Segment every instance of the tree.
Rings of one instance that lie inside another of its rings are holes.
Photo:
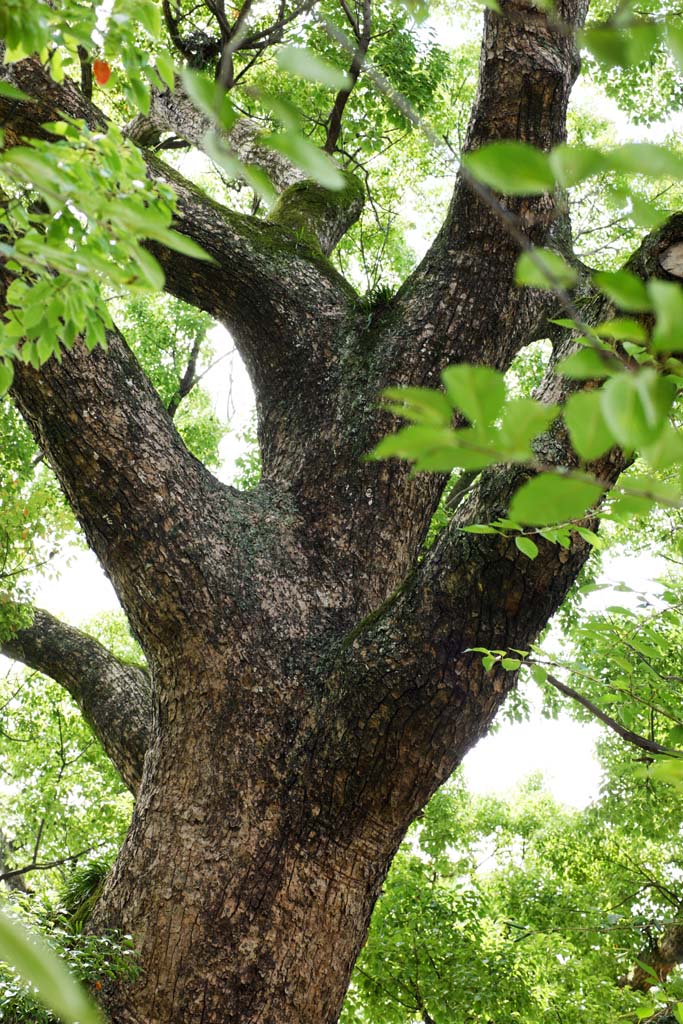
[[[91,921],[92,930],[119,929],[136,937],[141,977],[104,986],[101,998],[113,1022],[335,1022],[388,867],[411,821],[489,725],[516,682],[516,661],[485,663],[471,648],[527,650],[566,596],[591,551],[592,512],[561,546],[540,537],[532,558],[507,532],[469,533],[462,528],[504,518],[515,490],[537,470],[509,463],[484,469],[426,553],[422,544],[446,483],[445,473],[413,474],[405,462],[364,459],[392,425],[376,401],[385,387],[436,385],[444,366],[463,363],[504,371],[528,342],[551,335],[556,350],[537,392],[545,403],[566,399],[577,383],[554,373],[558,360],[576,345],[571,332],[548,324],[560,311],[555,291],[515,284],[520,241],[557,250],[575,266],[565,205],[544,179],[540,195],[509,195],[493,205],[464,170],[457,175],[447,216],[424,259],[392,297],[384,292],[365,302],[328,258],[360,215],[364,192],[354,174],[353,138],[366,102],[360,92],[353,122],[353,95],[372,41],[371,10],[340,5],[356,39],[352,61],[328,116],[321,105],[308,111],[321,148],[347,162],[343,176],[293,129],[291,108],[262,89],[258,108],[285,126],[264,151],[250,122],[235,121],[222,98],[311,5],[294,6],[251,30],[248,3],[229,16],[221,3],[206,3],[195,20],[185,7],[163,4],[168,37],[191,67],[212,66],[217,86],[186,74],[184,87],[223,122],[223,134],[205,139],[205,118],[160,79],[127,132],[141,149],[119,192],[96,208],[81,185],[88,231],[66,205],[56,218],[54,188],[74,152],[72,188],[91,167],[101,144],[111,173],[124,141],[92,101],[86,51],[80,87],[31,55],[4,65],[0,107],[9,169],[39,190],[36,205],[5,199],[32,244],[53,246],[43,266],[13,239],[2,274],[5,338],[26,337],[10,392],[115,589],[147,663],[144,668],[121,661],[100,644],[40,610],[14,624],[2,649],[68,688],[136,798],[131,827]],[[150,251],[162,267],[165,291],[227,325],[250,372],[257,398],[262,478],[248,493],[224,485],[188,450],[173,422],[173,397],[161,398],[103,307],[55,305],[55,284],[66,280],[99,303],[73,252],[100,271],[113,250],[122,251],[125,268],[110,280],[119,288],[159,279]],[[569,94],[580,66],[575,35],[587,14],[584,0],[561,0],[554,15],[513,0],[486,12],[476,95],[463,149],[512,139],[545,150],[564,142]],[[157,149],[180,140],[204,144],[225,167],[236,154],[257,190],[268,191],[250,163],[267,166],[279,198],[268,215],[238,213],[213,199],[160,159]],[[675,216],[650,235],[628,265],[634,274],[675,279],[682,220]],[[545,467],[577,466],[567,433],[555,426],[537,442]],[[612,445],[589,463],[604,487],[618,479],[630,456]],[[591,323],[605,319],[610,305],[582,270],[579,292]],[[73,26],[59,27],[67,49],[93,41]],[[126,52],[127,68],[146,59],[140,41]],[[292,164],[292,156],[317,172],[331,192]],[[144,95],[139,76],[130,73],[127,89]],[[403,63],[405,93],[415,66]],[[176,235],[168,230],[174,201]],[[329,57],[328,36],[317,43]]]

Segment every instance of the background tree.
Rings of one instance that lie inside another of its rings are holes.
[[[188,67],[178,90],[155,3],[115,5],[107,25],[87,5],[37,6],[26,23],[22,4],[8,6],[1,23],[8,49],[0,101],[5,146],[3,378],[112,583],[146,662],[133,665],[42,611],[6,625],[5,651],[69,689],[136,799],[132,825],[92,917],[91,928],[133,934],[141,968],[139,979],[115,978],[98,990],[113,1021],[335,1021],[383,879],[410,822],[488,726],[515,683],[519,660],[560,605],[595,543],[592,505],[618,477],[641,442],[654,472],[670,466],[676,354],[680,216],[654,230],[628,265],[633,275],[665,277],[671,288],[643,288],[632,275],[596,289],[572,252],[566,204],[554,181],[569,185],[571,162],[539,153],[562,145],[586,4],[563,0],[551,14],[515,1],[486,14],[477,88],[462,148],[475,156],[456,177],[446,218],[422,262],[407,276],[406,248],[390,232],[356,228],[356,246],[342,251],[341,265],[358,259],[373,287],[382,258],[403,284],[362,297],[328,257],[357,222],[369,188],[376,225],[397,200],[381,171],[432,167],[434,138],[413,130],[423,111],[450,133],[456,97],[468,95],[468,58],[458,68],[393,8],[282,6],[276,11],[164,4],[165,34]],[[152,381],[141,365],[153,314],[136,313],[143,337],[139,360],[112,321],[112,294],[153,285],[229,326],[255,386],[262,467],[260,485],[246,493],[221,484],[190,449],[210,462],[218,431],[184,441],[172,416],[192,392],[205,328],[197,315],[176,316],[177,357]],[[633,339],[619,334],[587,372],[557,376],[557,361],[574,350],[576,333],[601,324],[624,299],[625,281],[638,312],[655,314]],[[250,213],[237,212],[185,179],[157,153],[199,145],[232,181],[238,175],[255,190]],[[405,433],[383,450],[414,457],[433,474],[413,474],[404,462],[364,460],[391,424],[376,402],[385,387],[435,385],[448,363],[447,397],[412,391],[393,401],[418,420],[418,447],[408,448]],[[555,346],[533,400],[503,407],[500,377],[523,346],[550,334]],[[556,425],[555,408],[604,365],[615,375],[585,407],[604,401],[609,417],[587,441],[574,416]],[[422,545],[451,467],[477,472],[428,552]],[[105,57],[120,56],[123,68],[105,113],[92,105],[89,60],[97,42]],[[536,540],[515,534],[515,517],[498,526],[521,482],[535,490],[543,510],[518,520],[541,529]],[[643,150],[600,159],[583,149],[585,173],[632,174],[649,167]],[[637,63],[641,27],[617,27],[618,59]],[[302,72],[285,97],[275,91],[273,43],[308,44],[278,49],[279,68]],[[557,326],[561,288],[574,287],[582,313]],[[556,257],[532,255],[525,275],[516,270],[520,247],[552,247]],[[455,407],[469,421],[466,445],[448,429]],[[442,430],[441,449],[425,443],[425,417]],[[657,173],[677,174],[681,163],[669,153]],[[561,516],[547,510],[562,479]],[[505,195],[501,201],[473,181],[473,174]],[[661,32],[652,18],[646,38],[659,45]],[[612,414],[630,400],[633,421]],[[486,451],[463,461],[462,449],[473,445]],[[514,148],[481,149],[504,140]]]

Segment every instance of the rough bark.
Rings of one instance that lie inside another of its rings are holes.
[[[284,155],[262,143],[259,138],[264,132],[263,126],[248,118],[240,118],[226,135],[218,138],[219,145],[247,165],[252,164],[266,172],[280,198],[269,213],[268,221],[306,234],[305,238],[325,255],[329,255],[346,232],[361,215],[364,199],[364,189],[352,175],[347,175],[347,186],[337,195],[331,195],[311,180]],[[178,85],[174,92],[152,90],[151,107],[148,115],[139,115],[127,126],[126,135],[144,147],[156,143],[165,132],[172,132],[193,146],[207,151],[207,139],[217,138],[215,128],[209,118],[195,108]],[[207,152],[212,155],[213,149],[210,145]]]
[[[35,609],[32,624],[22,629],[13,637],[0,643],[0,652],[57,681],[69,692],[130,790],[135,794],[139,788],[145,755],[152,732],[152,707],[150,681],[146,672],[137,666],[121,662],[92,637],[58,620],[44,610]]]
[[[667,925],[659,939],[649,944],[639,954],[638,963],[628,975],[620,978],[618,983],[622,987],[628,987],[641,992],[646,992],[659,983],[655,979],[654,974],[660,983],[665,982],[671,973],[683,960],[683,920],[674,920]]]
[[[334,1024],[385,873],[409,822],[487,728],[516,678],[497,665],[488,675],[470,646],[527,648],[557,609],[589,553],[578,535],[567,550],[542,541],[532,562],[507,537],[464,534],[461,526],[505,514],[510,497],[529,470],[500,467],[484,473],[427,556],[420,547],[444,480],[434,476],[413,477],[402,463],[368,463],[361,458],[390,424],[376,409],[380,388],[395,383],[434,384],[446,363],[470,361],[504,369],[528,339],[544,335],[549,297],[513,286],[517,247],[500,218],[459,177],[446,222],[422,264],[386,308],[370,316],[332,266],[285,228],[225,211],[149,155],[150,173],[171,180],[179,195],[179,229],[201,243],[217,262],[207,266],[155,247],[172,291],[229,324],[254,380],[259,408],[264,480],[254,492],[240,495],[219,483],[190,456],[122,338],[113,332],[107,353],[76,348],[38,372],[18,366],[14,394],[108,574],[148,658],[154,691],[151,734],[131,829],[92,922],[96,928],[117,927],[134,934],[144,971],[136,985],[111,984],[102,995],[115,1024]],[[467,138],[470,148],[498,138],[519,138],[545,148],[563,140],[569,92],[579,65],[571,33],[557,31],[536,7],[508,0],[501,15],[486,13],[479,88]],[[502,199],[534,243],[553,241],[565,229],[554,198]],[[39,96],[40,121],[60,99],[36,62],[24,61],[11,72],[19,86]],[[572,458],[566,436],[557,428],[539,443],[543,460],[565,465]],[[0,110],[16,135],[36,127],[35,113],[0,99]],[[683,236],[679,225],[637,257],[644,267]],[[623,455],[613,451],[592,468],[608,483],[624,468]],[[585,0],[561,0],[558,13],[569,26],[581,25]],[[567,389],[550,368],[538,393],[548,401],[561,400]]]

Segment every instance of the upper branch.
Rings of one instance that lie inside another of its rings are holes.
[[[487,673],[473,648],[527,650],[559,607],[589,555],[591,546],[575,531],[567,549],[537,537],[538,555],[532,561],[518,550],[511,536],[464,533],[462,527],[506,517],[514,492],[537,470],[523,465],[504,465],[484,471],[420,565],[382,606],[355,629],[340,648],[330,675],[336,708],[341,709],[334,729],[347,729],[361,751],[385,750],[376,769],[375,814],[383,804],[396,809],[396,814],[415,813],[431,793],[431,780],[444,780],[485,730],[517,678],[498,663]],[[683,277],[683,215],[677,214],[646,238],[627,264],[630,270],[644,277]],[[587,385],[556,374],[556,364],[576,348],[569,332],[559,332],[552,359],[535,397],[562,406],[571,392]],[[537,461],[546,467],[577,467],[579,460],[559,419],[535,444]],[[630,463],[631,456],[615,447],[585,468],[607,491]],[[605,297],[595,292],[582,304],[586,320],[594,325],[615,313]],[[419,763],[412,761],[406,751],[429,751]],[[583,524],[596,529],[595,513],[589,512]]]
[[[187,545],[193,529],[200,528],[212,500],[221,497],[223,518],[239,514],[239,497],[217,483],[207,470],[188,453],[161,401],[120,335],[113,330],[108,336],[108,349],[88,352],[79,341],[59,361],[51,359],[38,371],[17,361],[12,393],[41,450],[46,454],[89,541],[111,579],[131,623],[147,654],[152,641],[177,642],[179,626],[192,612],[183,612],[183,595],[190,580],[201,578],[201,567]]]
[[[128,788],[135,794],[141,780],[144,759],[151,735],[151,686],[147,673],[136,666],[119,661],[96,640],[55,618],[45,611],[36,608],[32,624],[18,632],[15,637],[0,643],[2,653],[52,678],[66,689],[76,701],[86,721],[119,771]]]
[[[247,117],[238,120],[228,134],[219,141],[244,164],[254,165],[266,172],[280,198],[268,215],[267,222],[281,225],[306,236],[325,255],[329,255],[343,236],[359,217],[363,207],[364,189],[352,175],[347,174],[347,187],[339,193],[330,193],[312,181],[284,155],[261,143],[262,127]],[[207,146],[207,140],[214,137],[215,129],[209,118],[194,107],[178,83],[174,91],[152,90],[150,112],[146,115],[138,115],[126,128],[127,136],[141,145],[149,146],[158,142],[162,134],[169,132],[211,155],[215,152],[213,146]]]
[[[296,237],[291,217],[282,216],[275,224],[237,213],[212,200],[149,151],[145,154],[150,176],[171,183],[178,198],[177,229],[203,247],[213,262],[199,261],[157,244],[151,247],[166,273],[166,290],[213,315],[230,329],[252,375],[256,389],[282,387],[282,380],[276,380],[278,366],[296,356],[297,345],[315,307],[321,349],[354,299],[353,291],[325,259]],[[62,110],[71,116],[84,119],[91,127],[106,130],[106,118],[68,81],[61,85],[54,83],[38,60],[30,58],[1,68],[0,74],[31,96],[34,102],[18,102],[0,96],[0,120],[5,128],[7,145],[17,144],[24,137],[52,138],[40,127],[44,122],[59,119]]]
[[[435,379],[446,363],[468,361],[506,368],[519,349],[529,340],[547,309],[544,295],[515,287],[514,270],[519,251],[518,241],[511,236],[506,219],[511,213],[530,244],[542,245],[567,232],[566,216],[552,195],[528,198],[502,197],[490,207],[473,192],[463,172],[458,175],[446,222],[421,265],[396,299],[396,313],[405,323],[404,331],[390,342],[405,380],[415,382]],[[588,0],[565,0],[557,5],[556,16],[563,21],[560,29],[555,19],[524,0],[506,0],[500,14],[487,10],[480,59],[478,88],[464,148],[468,151],[498,140],[519,140],[545,150],[565,140],[569,94],[580,66],[573,31],[582,25]],[[413,344],[417,333],[422,345]]]

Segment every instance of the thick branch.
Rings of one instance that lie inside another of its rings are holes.
[[[470,362],[506,369],[519,349],[532,338],[546,335],[546,316],[552,306],[546,293],[516,287],[513,273],[520,248],[501,219],[475,196],[462,176],[457,181],[447,221],[422,264],[393,300],[367,315],[347,349],[345,386],[339,395],[334,438],[324,424],[312,436],[306,460],[291,460],[276,469],[310,511],[311,527],[321,546],[362,517],[362,536],[353,538],[357,562],[348,574],[363,574],[368,591],[378,603],[400,583],[419,549],[444,484],[444,477],[412,474],[405,463],[369,464],[360,460],[394,424],[378,413],[378,397],[384,387],[403,384],[439,386],[439,371],[450,362]],[[480,83],[469,131],[469,147],[502,138],[518,138],[545,148],[563,141],[570,90],[578,69],[577,51],[570,33],[556,31],[543,12],[518,0],[506,0],[502,16],[487,10],[480,66]],[[500,200],[517,218],[531,242],[541,245],[565,230],[552,196]],[[558,13],[571,25],[580,26],[585,12],[585,0],[566,0]],[[379,570],[374,591],[367,583],[378,550],[391,552],[391,571]]]
[[[232,331],[250,370],[256,372],[255,387],[259,387],[258,359],[267,364],[269,380],[273,378],[273,364],[294,349],[312,305],[317,307],[323,343],[326,326],[335,325],[354,299],[354,293],[333,267],[298,239],[288,220],[286,228],[237,213],[211,200],[152,153],[145,153],[150,177],[171,183],[178,197],[178,230],[200,244],[212,258],[213,262],[201,262],[158,245],[152,247],[166,274],[166,290],[213,315]],[[90,126],[107,129],[105,117],[68,81],[61,85],[54,83],[38,60],[31,58],[1,68],[0,75],[34,98],[34,102],[20,102],[0,97],[0,119],[4,127],[7,145],[17,144],[25,137],[56,139],[43,131],[41,124],[60,118],[60,111],[85,119]]]
[[[513,214],[521,231],[533,245],[548,244],[556,234],[566,232],[566,215],[551,195],[527,198],[501,197],[501,212],[492,209],[473,193],[464,174],[458,175],[447,220],[422,264],[396,299],[397,312],[409,326],[404,339],[397,337],[392,342],[401,346],[402,372],[416,382],[436,378],[440,369],[449,362],[483,362],[505,369],[518,350],[531,339],[547,308],[547,297],[537,291],[515,287],[514,269],[520,249],[504,218]],[[465,143],[466,152],[498,140],[519,140],[545,150],[566,140],[566,116],[570,92],[579,69],[578,54],[572,32],[555,28],[553,20],[525,0],[506,0],[500,14],[487,10],[480,60],[478,89]],[[571,28],[580,28],[587,10],[587,0],[562,0],[555,13]],[[417,356],[407,340],[416,330],[425,341]],[[487,282],[484,302],[481,283]]]
[[[325,255],[329,255],[346,232],[360,216],[364,200],[364,189],[352,175],[347,175],[348,185],[341,193],[330,193],[312,181],[284,155],[260,142],[263,127],[248,118],[241,118],[219,143],[246,165],[254,165],[266,172],[281,197],[269,214],[268,221],[287,227],[295,234],[305,231],[307,240],[320,249]],[[197,110],[178,84],[174,92],[152,90],[150,114],[137,116],[126,128],[127,136],[145,147],[156,144],[164,133],[170,132],[212,156],[216,143],[207,146],[207,140],[215,139],[215,129],[209,118]]]
[[[240,507],[239,497],[220,485],[187,451],[163,405],[118,332],[109,332],[107,351],[99,349],[89,353],[79,341],[59,362],[52,358],[38,371],[17,360],[12,393],[40,448],[46,454],[91,545],[111,579],[132,626],[147,653],[150,641],[163,637],[170,646],[181,643],[179,628],[194,613],[183,608],[183,595],[193,580],[201,586],[201,567],[186,544],[179,543],[179,532],[190,537],[192,523],[202,523],[214,502],[221,501],[220,518],[227,523]]]
[[[147,673],[137,666],[121,662],[92,637],[58,620],[45,611],[36,608],[32,624],[0,644],[2,653],[52,678],[66,689],[77,703],[85,719],[117,768],[129,789],[136,794],[141,779],[144,759],[151,735],[151,686]]]

